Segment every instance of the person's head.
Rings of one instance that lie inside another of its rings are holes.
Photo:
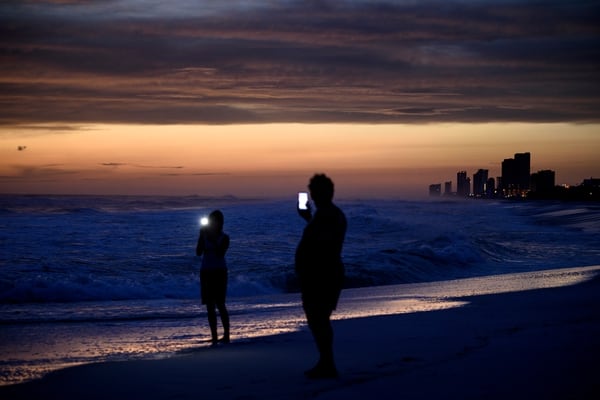
[[[334,185],[331,179],[324,174],[315,174],[311,179],[308,186],[311,196],[317,207],[321,204],[326,204],[332,202],[334,194]]]
[[[224,217],[223,213],[219,210],[215,210],[210,213],[208,218],[209,220],[209,226],[213,229],[218,232],[222,231],[224,224]]]

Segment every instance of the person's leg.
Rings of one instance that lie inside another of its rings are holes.
[[[229,343],[230,341],[230,324],[228,311],[226,307],[225,303],[217,303],[217,308],[218,308],[222,323],[224,331],[224,335],[222,339],[221,338],[221,342],[225,343]]]
[[[337,370],[335,364],[333,352],[333,340],[334,334],[330,319],[331,314],[331,310],[313,307],[305,308],[305,311],[308,324],[314,338],[320,356],[317,365],[310,370],[306,371],[306,375],[311,378],[331,378],[337,376]]]
[[[211,333],[211,340],[213,345],[217,344],[218,340],[217,329],[217,324],[216,305],[213,303],[208,303],[206,304],[207,310],[208,320]]]

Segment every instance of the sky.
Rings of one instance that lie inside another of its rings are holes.
[[[10,0],[0,3],[0,193],[57,194],[122,194],[287,196],[304,189],[311,174],[322,171],[333,178],[338,197],[405,197],[426,195],[429,184],[456,180],[456,173],[463,169],[470,175],[482,168],[499,177],[501,161],[521,152],[531,152],[532,170],[555,169],[557,184],[578,184],[588,177],[600,177],[600,1],[429,0],[417,1],[274,1]]]

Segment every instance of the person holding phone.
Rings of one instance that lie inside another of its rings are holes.
[[[317,208],[313,216],[309,202],[302,202],[304,196],[299,196],[298,211],[299,215],[307,221],[295,255],[295,268],[301,291],[302,303],[308,324],[319,352],[319,359],[316,365],[304,373],[307,377],[313,379],[334,378],[339,375],[335,364],[333,350],[333,329],[330,319],[332,313],[336,308],[341,291],[344,277],[344,267],[341,254],[347,227],[347,222],[344,213],[333,203],[334,185],[331,179],[324,174],[315,174],[308,184],[310,196]]]
[[[206,305],[212,345],[230,342],[230,324],[228,311],[225,304],[228,275],[228,271],[225,258],[225,254],[229,247],[230,239],[228,235],[223,232],[224,220],[223,213],[218,209],[209,214],[208,218],[203,220],[196,248],[196,256],[203,256],[200,271],[201,301]],[[224,333],[223,337],[219,342],[217,331],[217,308],[220,315]]]

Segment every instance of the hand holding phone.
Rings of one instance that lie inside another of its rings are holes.
[[[298,208],[301,210],[307,210],[308,208],[308,193],[304,192],[299,192],[298,195]]]
[[[310,221],[312,217],[312,213],[310,205],[308,199],[308,193],[304,192],[299,192],[298,195],[298,213],[306,222]]]

